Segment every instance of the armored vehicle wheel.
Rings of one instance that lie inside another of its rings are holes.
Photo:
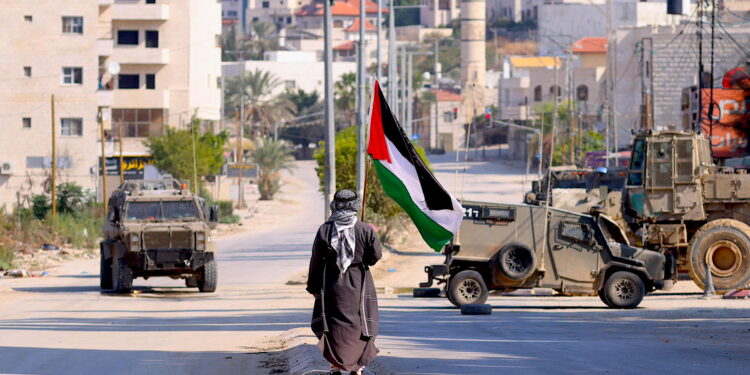
[[[194,277],[189,277],[185,279],[185,283],[186,287],[191,288],[198,287],[198,282],[197,278],[193,276]]]
[[[200,275],[198,279],[198,287],[200,292],[214,292],[217,286],[218,272],[215,260],[211,260],[202,267],[201,266]]]
[[[604,289],[600,289],[597,293],[600,299],[605,305],[610,306],[610,302],[608,301],[605,292],[604,294]]]
[[[713,285],[717,293],[723,294],[746,285],[750,279],[750,226],[737,220],[729,219],[718,219],[704,225],[694,234],[689,246],[687,254],[688,267],[692,279],[702,290],[705,286],[706,270],[707,266],[711,269]]]
[[[122,259],[118,258],[113,258],[112,263],[112,290],[117,293],[130,293],[132,290],[133,275],[132,271]]]
[[[643,281],[638,275],[625,271],[618,271],[609,276],[603,288],[600,292],[600,297],[609,307],[623,309],[631,309],[637,307],[642,300],[645,294],[645,287]]]
[[[500,272],[501,278],[506,279],[511,283],[516,282],[522,282],[532,275],[535,270],[536,261],[536,257],[533,251],[524,245],[516,243],[511,243],[506,245],[500,250],[496,256],[495,261]]]
[[[482,277],[478,272],[471,270],[463,270],[451,278],[448,289],[449,299],[454,305],[459,306],[470,304],[484,304],[488,297],[488,289]]]
[[[100,258],[100,288],[103,290],[111,290],[113,281],[112,276],[112,259],[107,259],[102,255]]]

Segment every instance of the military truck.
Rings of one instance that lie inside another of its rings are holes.
[[[432,286],[435,280],[445,285],[445,293],[451,303],[457,306],[468,304],[484,303],[488,297],[489,290],[510,291],[521,288],[550,288],[566,294],[582,295],[598,295],[605,304],[613,308],[636,308],[646,293],[662,287],[665,274],[665,257],[659,253],[630,246],[622,229],[611,219],[595,210],[590,215],[541,206],[502,204],[464,201],[465,216],[460,227],[460,242],[445,246],[446,261],[442,264],[425,267],[429,280],[419,285],[424,288]]]
[[[641,238],[646,248],[664,252],[668,257],[668,262],[675,262],[679,269],[688,271],[693,281],[700,287],[704,287],[707,268],[711,271],[714,289],[722,294],[747,285],[750,278],[750,184],[750,177],[746,170],[714,165],[709,140],[705,136],[690,132],[667,131],[663,132],[648,131],[634,135],[629,172],[623,195],[622,213],[630,229]]]
[[[102,290],[126,293],[132,290],[133,279],[141,276],[145,279],[158,276],[166,276],[176,279],[184,279],[187,287],[196,287],[202,292],[214,292],[217,286],[217,266],[214,258],[215,244],[210,235],[218,219],[218,207],[206,207],[205,200],[187,190],[187,186],[174,179],[169,178],[157,181],[139,180],[127,181],[111,194],[107,216],[104,226],[104,239],[100,244],[100,286]]]

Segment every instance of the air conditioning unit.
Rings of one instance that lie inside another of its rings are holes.
[[[0,162],[0,175],[11,175],[15,173],[15,163],[11,162]]]

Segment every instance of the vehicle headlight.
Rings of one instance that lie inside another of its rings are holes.
[[[140,248],[140,235],[137,233],[131,233],[130,236],[130,247],[131,251],[138,251]]]
[[[196,250],[205,250],[206,248],[206,238],[205,233],[199,232],[200,233],[196,233]]]

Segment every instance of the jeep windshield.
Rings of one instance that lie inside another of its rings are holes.
[[[189,200],[187,201],[134,201],[127,204],[126,212],[124,216],[126,221],[167,221],[172,220],[191,221],[200,219],[195,201]]]

